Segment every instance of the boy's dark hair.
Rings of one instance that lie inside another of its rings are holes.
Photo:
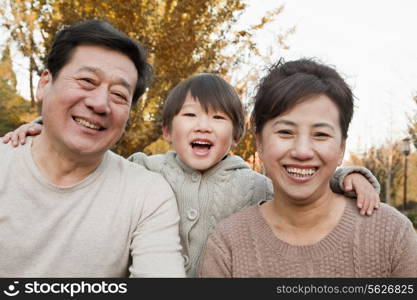
[[[82,45],[94,45],[106,47],[119,52],[129,57],[136,67],[138,75],[138,79],[133,93],[132,104],[135,104],[139,98],[145,91],[147,87],[150,83],[153,75],[153,71],[151,66],[147,61],[147,54],[145,49],[142,45],[116,29],[108,22],[96,20],[89,20],[75,25],[65,27],[56,34],[52,47],[46,58],[46,67],[51,73],[53,80],[58,75],[60,71],[71,59],[76,47]]]
[[[184,103],[188,93],[190,92],[192,97],[198,101],[206,111],[210,108],[216,111],[220,111],[224,113],[232,120],[233,126],[233,138],[237,141],[240,139],[244,131],[245,117],[243,105],[237,93],[233,87],[223,79],[215,74],[207,73],[199,73],[188,78],[182,81],[170,91],[164,105],[162,116],[163,127],[164,125],[171,131],[172,122],[173,118],[179,113]]]
[[[343,139],[346,139],[349,126],[353,113],[354,103],[353,94],[350,88],[335,69],[310,59],[303,59],[285,62],[281,59],[270,68],[268,73],[259,83],[251,119],[256,134],[260,134],[266,122],[284,113],[290,109],[295,105],[315,95],[325,95],[333,101],[337,107],[339,112],[339,121],[342,133]]]

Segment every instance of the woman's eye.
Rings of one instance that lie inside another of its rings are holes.
[[[276,132],[280,135],[282,135],[287,136],[292,135],[292,131],[288,130],[279,130]]]
[[[316,132],[314,136],[319,137],[329,137],[330,135],[326,133],[322,132],[318,132],[317,134]]]

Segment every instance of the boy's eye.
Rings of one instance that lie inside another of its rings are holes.
[[[183,116],[192,117],[196,116],[195,115],[194,113],[184,113]]]
[[[227,118],[225,116],[219,115],[214,115],[213,118],[215,119],[224,120]]]

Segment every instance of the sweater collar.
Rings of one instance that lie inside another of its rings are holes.
[[[256,206],[251,208],[255,210],[256,220],[255,232],[254,235],[263,240],[278,254],[284,257],[291,259],[300,255],[308,258],[312,260],[325,256],[332,252],[337,248],[342,247],[352,239],[350,237],[353,233],[357,219],[361,217],[357,211],[355,204],[355,201],[347,201],[343,214],[334,229],[327,234],[323,239],[316,243],[311,245],[301,245],[299,246],[291,245],[277,238],[263,217],[259,209],[261,202]]]
[[[197,172],[203,175],[208,176],[216,173],[221,172],[240,169],[249,169],[249,167],[245,161],[241,157],[233,155],[228,154],[218,163],[209,169],[202,172],[194,169],[190,167],[183,162],[181,160],[176,152],[171,151],[166,154],[169,160],[173,162],[177,165],[186,173],[191,174]]]

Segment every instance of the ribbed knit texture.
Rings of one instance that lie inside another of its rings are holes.
[[[184,164],[178,157],[177,152],[169,152],[164,154],[148,156],[143,153],[136,153],[129,157],[130,161],[143,165],[148,169],[162,174],[172,187],[176,197],[180,215],[180,233],[187,277],[197,277],[202,254],[204,250],[208,236],[213,232],[215,227],[219,221],[244,208],[262,201],[273,199],[273,191],[270,179],[250,169],[248,165],[239,156],[229,155],[217,164],[204,172],[197,171]],[[332,186],[336,186],[349,172],[344,171],[345,168],[340,168],[337,172]],[[369,177],[374,177],[366,168],[358,168],[368,173]]]
[[[353,201],[346,203],[345,211],[336,227],[325,237],[314,245],[298,246],[291,245],[277,238],[261,214],[257,205],[248,208],[222,221],[218,226],[215,233],[209,238],[201,272],[201,277],[417,277],[417,235],[408,219],[395,209],[384,204],[369,217],[360,215]]]

